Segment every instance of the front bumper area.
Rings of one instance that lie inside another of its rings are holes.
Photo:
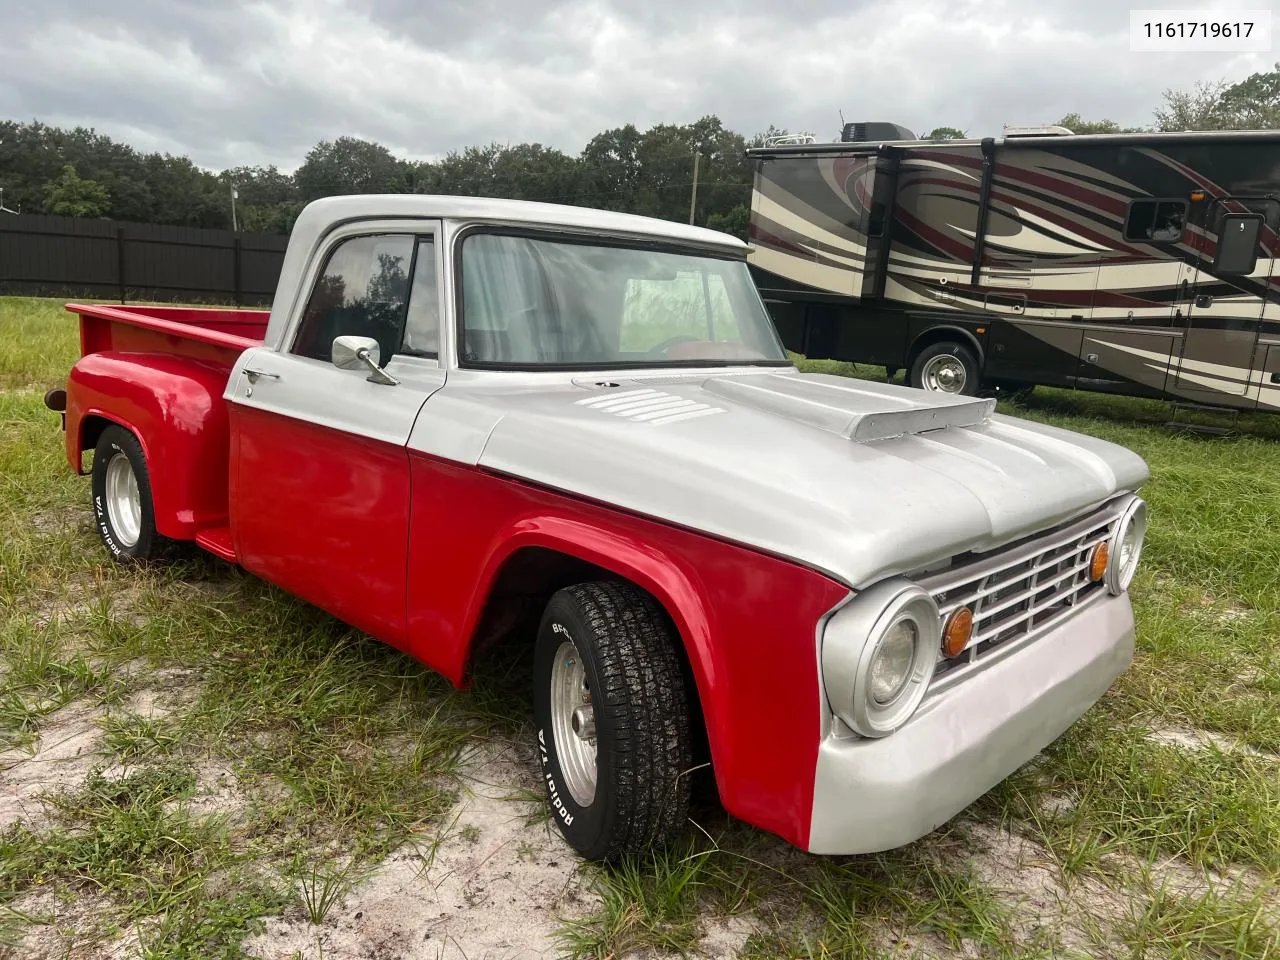
[[[940,826],[1041,751],[1095,703],[1132,660],[1135,638],[1134,621],[1128,595],[1095,594],[1064,622],[958,684],[928,697],[910,721],[891,735],[879,739],[827,736],[819,746],[808,850],[820,854],[870,853],[907,844]]]

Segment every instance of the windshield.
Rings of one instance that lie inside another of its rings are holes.
[[[462,363],[532,367],[673,366],[748,364],[786,364],[788,360],[743,261],[629,246],[613,246],[485,232],[469,235],[462,242]]]

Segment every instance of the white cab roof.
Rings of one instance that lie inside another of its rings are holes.
[[[660,219],[574,206],[507,199],[405,194],[338,196],[313,201],[301,213],[294,230],[323,230],[334,223],[353,219],[416,218],[476,220],[555,227],[665,239],[677,242],[726,247],[739,251],[746,247],[742,241],[726,233]]]

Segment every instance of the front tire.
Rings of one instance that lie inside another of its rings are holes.
[[[101,539],[114,559],[122,563],[157,559],[169,552],[175,543],[156,531],[149,473],[141,445],[133,433],[116,424],[103,429],[95,448],[91,477],[93,504],[96,525]]]
[[[917,355],[910,370],[909,381],[912,386],[934,392],[971,396],[976,395],[981,385],[980,374],[977,360],[970,348],[958,342],[945,341],[928,345]]]
[[[676,646],[678,638],[665,614],[651,596],[628,583],[600,582],[579,584],[558,591],[549,602],[536,637],[534,711],[543,784],[554,821],[577,853],[590,860],[614,860],[669,840],[686,821],[689,801],[692,736],[686,687]]]

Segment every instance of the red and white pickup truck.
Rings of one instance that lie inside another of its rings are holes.
[[[1127,590],[1141,551],[1146,509],[1135,494],[1148,472],[1138,456],[1103,441],[994,414],[992,401],[797,372],[782,349],[746,267],[746,246],[725,234],[627,215],[511,201],[417,196],[331,198],[309,205],[295,225],[271,312],[78,305],[83,355],[49,405],[64,412],[68,461],[80,473],[92,450],[92,502],[103,541],[116,558],[146,560],[189,540],[418,658],[461,685],[478,643],[512,630],[534,642],[534,720],[548,800],[567,839],[587,858],[611,858],[664,838],[684,824],[691,767],[708,759],[726,810],[815,853],[864,853],[910,842],[948,819],[1052,741],[1105,691],[1131,659],[1135,631]]]

